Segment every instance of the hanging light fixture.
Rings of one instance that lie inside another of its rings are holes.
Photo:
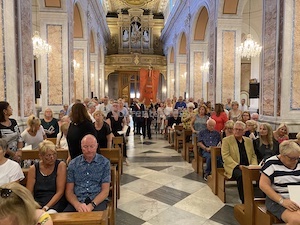
[[[200,68],[201,71],[204,72],[209,72],[209,70],[210,62],[208,61],[204,63],[203,64]]]
[[[33,34],[32,40],[33,46],[33,55],[37,58],[43,55],[50,53],[52,49],[51,45],[49,45],[46,41],[41,38],[38,31],[35,31]],[[36,12],[36,24],[38,20],[37,19],[37,9]]]
[[[253,57],[257,57],[260,53],[262,49],[262,47],[256,42],[252,39],[252,36],[250,32],[250,21],[251,4],[251,0],[249,0],[249,32],[246,39],[241,45],[242,46],[237,47],[236,50],[238,56],[247,58],[248,60]]]
[[[33,50],[33,55],[38,58],[39,57],[46,54],[50,53],[52,49],[51,45],[50,45],[39,36],[39,32],[37,31],[35,31],[33,37],[32,36]]]

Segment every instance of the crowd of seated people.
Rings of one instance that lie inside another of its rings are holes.
[[[225,109],[222,103],[216,103],[213,108],[210,102],[205,103],[202,99],[196,102],[192,98],[185,100],[181,96],[172,100],[169,98],[164,101],[151,102],[149,106],[135,98],[130,108],[122,99],[111,100],[106,96],[99,102],[94,99],[85,99],[83,104],[78,99],[68,107],[64,106],[60,120],[55,120],[52,109],[46,108],[42,121],[36,116],[32,115],[28,117],[27,123],[28,127],[21,133],[15,120],[9,118],[12,114],[12,110],[8,103],[0,101],[0,125],[1,137],[5,142],[0,142],[0,168],[8,162],[16,161],[17,166],[22,155],[21,148],[25,145],[32,145],[32,149],[38,149],[40,153],[40,161],[33,163],[28,172],[27,187],[33,195],[36,201],[46,210],[53,209],[58,212],[62,211],[61,207],[55,207],[61,202],[66,203],[62,197],[66,186],[67,192],[66,197],[70,204],[67,208],[77,211],[89,211],[97,208],[107,194],[107,185],[101,186],[97,193],[90,196],[84,196],[80,190],[76,188],[76,182],[82,182],[74,171],[81,162],[82,157],[88,159],[86,163],[90,162],[91,158],[97,157],[102,148],[111,148],[113,136],[123,136],[124,147],[123,156],[128,166],[126,146],[126,136],[123,129],[128,127],[131,113],[135,125],[132,129],[135,133],[151,139],[151,125],[156,121],[155,128],[161,133],[170,133],[170,145],[174,146],[174,135],[179,135],[183,132],[175,132],[174,125],[183,125],[183,128],[191,130],[194,136],[197,136],[197,144],[202,155],[206,160],[206,166],[204,176],[205,181],[210,173],[210,147],[220,145],[222,149],[222,156],[217,163],[225,168],[225,177],[236,180],[239,196],[242,202],[244,201],[241,169],[243,165],[266,165],[273,157],[287,159],[287,155],[279,150],[279,145],[290,138],[287,124],[280,124],[274,131],[269,123],[258,122],[259,117],[257,113],[250,114],[243,100],[240,107],[237,101],[228,100]],[[44,139],[56,137],[56,147],[69,150],[69,157],[66,163],[56,160],[55,145]],[[0,176],[6,177],[6,183],[23,179],[22,175],[18,169],[13,176],[2,174],[4,170],[0,170]],[[51,185],[47,185],[47,190],[39,184],[48,176],[54,176]],[[272,192],[268,191],[267,185],[263,183],[262,187],[272,200],[276,200]],[[300,133],[293,142],[300,145]],[[104,185],[109,182],[109,177],[106,173],[104,181]],[[287,219],[281,208],[281,214],[276,214],[282,218]],[[43,192],[49,194],[46,199]],[[73,168],[73,175],[68,173]],[[272,176],[266,173],[267,178]],[[286,209],[290,209],[281,203]],[[69,164],[70,169],[66,169]],[[87,149],[94,151],[85,151]]]

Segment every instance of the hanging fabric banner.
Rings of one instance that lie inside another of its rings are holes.
[[[144,101],[145,106],[150,104],[150,99],[152,99],[154,103],[155,102],[158,88],[159,76],[159,70],[146,69],[142,68],[141,70],[140,68],[140,101]]]

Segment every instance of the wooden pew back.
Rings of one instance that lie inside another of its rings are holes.
[[[108,223],[108,213],[106,209],[105,211],[81,212],[72,212],[60,213],[52,214],[50,215],[53,221],[53,225],[68,225],[72,224],[73,225],[107,225]]]
[[[22,160],[31,159],[40,159],[39,154],[39,150],[22,150],[22,158],[21,158]],[[61,159],[66,160],[68,157],[68,150],[66,149],[57,149],[57,159]]]
[[[187,138],[190,136],[192,136],[192,130],[190,129],[184,129],[183,132],[183,141],[182,139],[183,145],[183,151],[182,149],[181,154],[184,160],[188,162],[189,162],[189,146],[192,146],[192,140],[187,141]]]
[[[212,189],[212,191],[216,196],[217,192],[217,177],[218,173],[217,162],[217,157],[220,156],[221,156],[221,147],[211,147],[211,175],[208,176],[208,178],[207,182],[208,186]]]

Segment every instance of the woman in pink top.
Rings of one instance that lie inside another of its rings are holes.
[[[225,124],[228,120],[228,118],[224,110],[223,104],[219,103],[216,103],[215,106],[215,110],[210,117],[216,121],[215,131],[216,129],[219,132],[221,132],[223,129],[225,125]]]

